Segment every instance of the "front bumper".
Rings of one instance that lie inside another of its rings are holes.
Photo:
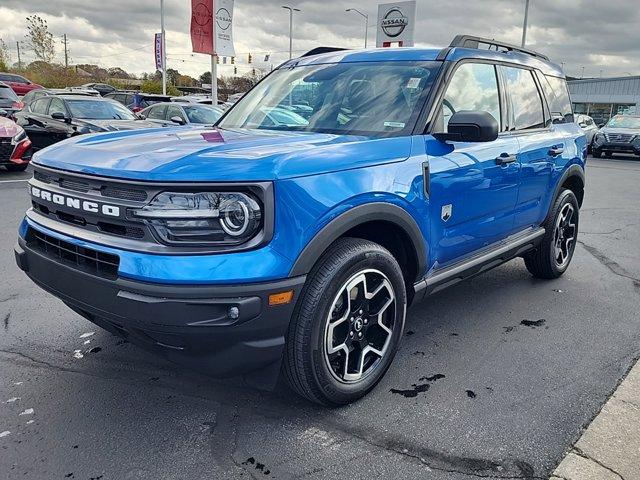
[[[600,141],[595,141],[593,145],[592,149],[602,152],[603,151],[618,153],[628,153],[633,154],[640,155],[640,143],[624,142],[609,142],[605,140]]]
[[[17,264],[39,286],[59,298],[75,311],[96,324],[146,349],[161,355],[171,361],[213,376],[222,377],[242,375],[253,385],[268,388],[274,385],[281,362],[286,333],[295,304],[305,280],[304,276],[269,282],[229,286],[177,285],[151,284],[119,277],[111,280],[84,272],[48,257],[37,250],[21,235],[14,250]],[[269,306],[269,294],[294,290],[294,299],[290,304]],[[238,318],[230,312],[233,307],[237,308]]]

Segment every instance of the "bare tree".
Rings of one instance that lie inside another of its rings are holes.
[[[27,23],[26,46],[33,51],[37,59],[50,64],[55,55],[55,43],[54,38],[51,32],[49,32],[47,22],[37,15],[33,15],[26,18]]]
[[[7,70],[9,67],[11,62],[11,58],[9,50],[5,42],[0,37],[0,70]]]

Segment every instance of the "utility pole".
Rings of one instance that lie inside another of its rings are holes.
[[[353,8],[349,8],[345,10],[348,12],[352,11],[362,16],[365,20],[365,29],[364,46],[365,50],[367,48],[368,32],[368,15],[361,12],[357,9]]]
[[[524,49],[526,42],[526,38],[528,22],[528,18],[529,6],[530,0],[525,0],[525,8],[524,19],[522,37],[522,43],[521,45]]]
[[[20,71],[22,67],[20,51],[20,46],[19,41],[16,41],[17,52],[18,64],[18,68]]]
[[[67,41],[67,37],[66,32],[64,35],[63,33],[64,52],[65,64],[65,68],[68,68],[68,54]]]
[[[162,52],[162,85],[163,95],[166,95],[167,90],[166,85],[167,78],[166,77],[166,44],[165,39],[164,16],[164,0],[160,0],[161,18],[161,30]]]
[[[295,11],[299,12],[302,10],[288,6],[282,6],[282,8],[289,10],[289,59],[293,58],[292,57],[292,46],[293,26],[293,12]]]

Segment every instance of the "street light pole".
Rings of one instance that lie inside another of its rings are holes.
[[[282,8],[289,10],[289,59],[293,58],[292,57],[292,46],[293,26],[293,12],[295,11],[299,12],[302,10],[288,6],[283,5]]]
[[[526,38],[528,23],[528,18],[529,6],[530,0],[525,0],[525,8],[524,19],[522,37],[522,43],[521,45],[524,49],[526,42]]]
[[[364,46],[365,50],[367,48],[368,32],[368,15],[361,12],[357,9],[353,8],[349,8],[345,10],[348,12],[353,11],[365,18],[365,31]]]
[[[165,39],[164,16],[164,0],[160,0],[161,18],[161,28],[162,50],[162,85],[163,95],[166,95],[167,88],[166,87],[166,46]]]

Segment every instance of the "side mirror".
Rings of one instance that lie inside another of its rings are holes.
[[[446,133],[435,133],[434,137],[441,141],[476,142],[490,142],[498,139],[499,128],[497,120],[489,113],[485,111],[460,111],[453,114],[449,120]]]
[[[585,122],[580,122],[579,125],[582,128],[586,128],[587,126]]]
[[[64,121],[68,123],[71,119],[67,117],[64,113],[60,112],[53,112],[51,116],[53,119],[60,120]]]
[[[7,117],[9,116],[9,112],[3,109],[0,109],[0,117]]]
[[[599,123],[598,122],[597,127],[600,128],[604,127],[605,123]]]
[[[170,118],[170,121],[179,125],[185,125],[186,123],[181,117],[176,115]]]

